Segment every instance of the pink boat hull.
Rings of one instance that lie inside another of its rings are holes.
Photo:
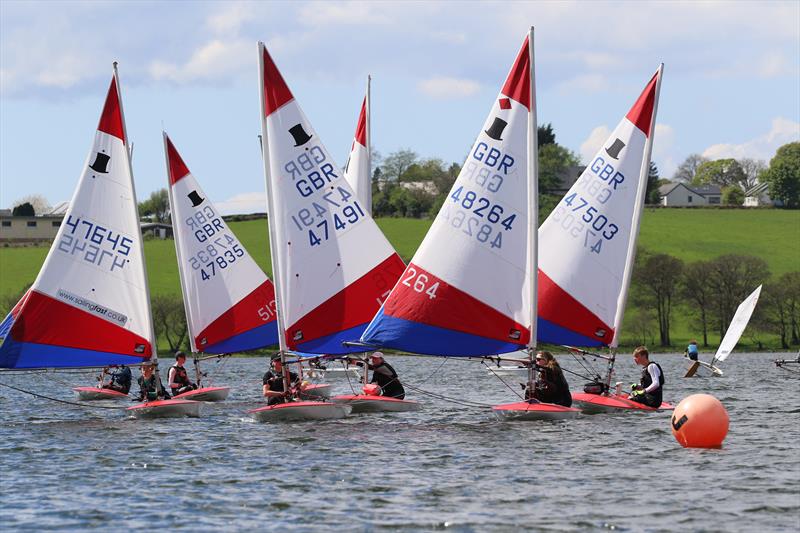
[[[358,394],[360,395],[339,395],[332,398],[332,401],[339,404],[352,406],[352,414],[375,412],[403,412],[416,411],[421,409],[419,402],[408,400],[401,400],[396,398],[372,395]]]
[[[674,406],[664,401],[659,408],[653,408],[631,400],[626,396],[613,394],[609,395],[602,395],[579,392],[572,392],[572,400],[582,409],[584,413],[590,414],[605,413],[624,411],[662,411],[673,410]]]
[[[190,417],[199,417],[199,410],[202,403],[197,401],[177,399],[170,399],[147,402],[135,405],[126,409],[129,414],[137,418],[167,418]]]
[[[495,416],[503,420],[559,420],[577,417],[582,411],[575,408],[546,403],[531,403],[523,401],[514,403],[498,405],[492,408]]]
[[[85,401],[108,400],[126,399],[130,397],[128,395],[115,390],[98,388],[98,387],[87,387],[77,387],[72,389],[77,393],[78,400]]]
[[[258,422],[271,422],[317,420],[328,420],[345,418],[351,411],[351,406],[325,402],[303,401],[291,402],[258,408],[248,411]]]
[[[215,402],[224,401],[227,397],[230,391],[230,387],[204,387],[192,391],[188,391],[184,393],[174,396],[173,399],[180,399],[210,402]]]

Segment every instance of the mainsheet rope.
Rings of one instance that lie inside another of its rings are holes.
[[[69,405],[77,406],[86,409],[111,409],[120,410],[120,407],[112,406],[90,405],[64,400],[43,395],[0,382],[0,386],[15,390],[35,397]]]

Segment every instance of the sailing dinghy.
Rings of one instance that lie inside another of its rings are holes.
[[[133,365],[157,361],[155,338],[149,301],[149,292],[128,143],[115,62],[113,76],[90,153],[62,224],[39,273],[32,286],[0,325],[0,367],[14,369],[101,367],[120,364]],[[163,403],[151,402],[128,408],[132,415],[198,416],[200,403],[169,400]]]
[[[476,357],[502,354],[524,349],[530,362],[532,316],[535,289],[530,284],[530,272],[535,266],[535,212],[530,212],[536,192],[535,152],[536,148],[532,69],[532,31],[525,41],[445,202],[420,246],[402,276],[361,338],[364,345],[443,357]],[[520,402],[494,410],[500,417],[551,417],[550,407],[535,403]],[[552,410],[566,416],[575,416],[579,411],[556,405]]]
[[[719,377],[723,375],[722,369],[715,365],[726,360],[733,350],[741,337],[748,324],[757,304],[762,287],[760,284],[745,300],[740,303],[716,352],[711,362],[707,363],[702,361],[694,361],[684,377],[690,377],[695,376],[699,369],[704,369],[708,371],[712,377]]]
[[[194,355],[199,381],[202,376],[196,365],[210,354],[223,354],[253,350],[277,344],[277,325],[273,284],[230,229],[213,203],[190,170],[165,131],[163,135],[175,245],[191,349]],[[230,388],[207,386],[183,393],[175,397],[207,401],[223,401],[228,395]]]
[[[261,110],[264,166],[268,203],[270,242],[277,309],[280,356],[284,362],[289,351],[317,354],[343,355],[351,352],[341,341],[358,337],[381,303],[382,296],[395,282],[402,271],[403,263],[359,201],[302,111],[263,44],[259,44]],[[352,410],[350,405],[325,402],[291,402],[254,409],[251,414],[260,421],[285,419],[342,418]],[[288,366],[284,364],[284,390],[289,390]]]
[[[78,400],[83,401],[116,400],[125,399],[129,399],[128,394],[115,390],[103,387],[105,377],[108,372],[108,367],[104,367],[101,373],[98,377],[98,385],[93,387],[87,386],[82,386],[73,388]]]
[[[599,393],[572,392],[573,400],[587,412],[626,410],[653,410],[645,405],[630,401],[626,396],[609,390],[632,271],[639,228],[645,197],[659,93],[663,69],[661,65],[633,106],[613,131],[591,162],[539,229],[539,240],[542,251],[539,260],[538,336],[540,341],[552,344],[585,347],[611,347],[611,356],[594,355],[607,360],[608,368]],[[590,354],[582,350],[574,350],[581,355]],[[660,409],[672,407],[665,403]]]

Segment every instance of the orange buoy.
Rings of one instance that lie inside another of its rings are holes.
[[[674,410],[671,422],[672,433],[676,439],[683,447],[706,448],[720,447],[727,434],[729,426],[729,417],[725,408],[719,400],[710,394],[694,394],[683,399]]]

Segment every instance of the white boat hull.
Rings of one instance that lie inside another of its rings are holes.
[[[724,375],[723,371],[717,367],[709,363],[697,360],[699,361],[693,361],[686,374],[684,377],[720,377]]]
[[[308,421],[311,420],[329,420],[345,418],[352,410],[352,406],[325,402],[299,401],[301,402],[292,402],[263,407],[247,411],[254,419],[260,422]]]
[[[172,399],[168,400],[161,400],[141,403],[125,409],[132,417],[145,419],[160,418],[199,417],[199,412],[202,402],[178,399]]]
[[[352,406],[352,414],[382,412],[404,412],[417,411],[421,409],[421,403],[410,400],[401,400],[396,398],[362,394],[360,395],[342,395],[333,397],[332,401],[339,404]]]
[[[104,389],[96,387],[77,387],[72,390],[76,392],[78,400],[83,401],[113,400],[128,399],[129,395],[109,389]]]
[[[180,399],[209,402],[220,402],[225,400],[228,396],[230,391],[230,387],[205,387],[191,391],[188,391],[184,393],[174,396],[173,399]]]
[[[300,395],[302,398],[309,399],[316,399],[321,398],[326,399],[331,397],[332,393],[332,388],[330,384],[309,384],[302,388]]]
[[[505,420],[531,421],[532,420],[560,420],[574,418],[581,414],[581,410],[570,407],[566,407],[554,404],[544,403],[531,403],[524,401],[508,404],[497,405],[492,408],[493,413],[498,419]]]

